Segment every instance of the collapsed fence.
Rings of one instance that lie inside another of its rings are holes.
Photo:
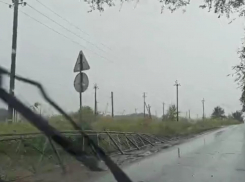
[[[0,178],[5,181],[18,179],[27,176],[41,173],[52,170],[54,167],[62,169],[64,171],[67,166],[77,161],[73,159],[74,158],[69,155],[58,145],[41,133],[24,133],[20,134],[4,134],[0,135]],[[121,155],[128,154],[130,151],[139,150],[149,145],[154,146],[162,143],[166,143],[179,138],[168,138],[142,133],[108,131],[86,131],[86,134],[109,155]],[[80,133],[76,131],[63,131],[61,133],[71,140],[85,152],[91,156],[97,156],[93,149],[88,143],[84,137],[82,137]]]

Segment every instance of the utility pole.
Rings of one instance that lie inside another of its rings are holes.
[[[165,115],[164,110],[165,112],[164,108],[165,104],[163,101],[162,105],[163,103],[163,115],[162,119],[164,120],[164,113]]]
[[[189,112],[189,121],[191,119],[190,116],[190,109]]]
[[[98,114],[97,111],[97,91],[98,87],[96,83],[94,86],[95,92],[95,96],[94,94],[95,99],[94,108],[94,115],[96,116]]]
[[[16,61],[17,43],[17,37],[18,19],[18,6],[21,5],[25,6],[26,4],[27,3],[22,1],[24,0],[20,0],[20,3],[19,0],[12,0],[13,4],[13,5],[8,6],[11,8],[13,7],[14,11],[13,22],[13,26],[12,43],[11,60],[10,80],[9,92],[13,97],[14,95],[15,83],[15,79]],[[13,114],[14,112],[12,107],[8,106],[9,119],[13,119]]]
[[[148,103],[148,108],[149,118],[151,119],[152,118],[151,115],[151,107]]]
[[[181,86],[176,79],[174,87],[175,86],[176,86],[176,90],[177,104],[176,108],[177,106],[177,121],[179,121],[179,117],[178,104],[178,87]]]
[[[135,108],[135,114],[137,114],[137,108]]]
[[[203,97],[202,103],[203,111],[203,121],[205,117],[204,108],[205,101]]]
[[[148,105],[145,103],[145,107],[148,113],[149,113]]]
[[[112,119],[114,116],[114,103],[113,92],[111,92],[111,105],[112,109],[111,107],[112,111]]]
[[[144,110],[144,119],[145,117],[145,112],[146,102],[145,104],[146,93],[144,91],[143,95],[144,103],[143,102]]]

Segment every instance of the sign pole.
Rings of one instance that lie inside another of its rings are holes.
[[[75,78],[74,83],[74,87],[77,92],[79,92],[79,121],[81,124],[82,120],[82,92],[83,92],[88,88],[89,82],[88,77],[83,71],[91,69],[82,51],[80,51],[78,57],[73,71],[75,72],[79,72]]]
[[[80,92],[79,95],[80,109],[79,116],[79,120],[81,123],[82,119],[82,92]]]
[[[80,88],[81,91],[79,93],[79,99],[80,105],[79,120],[81,124],[82,120],[82,96],[83,82],[82,69],[83,71],[83,56],[80,55],[80,68],[79,72],[81,76],[80,78],[80,82],[81,90]]]

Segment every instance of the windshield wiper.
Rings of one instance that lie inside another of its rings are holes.
[[[34,112],[15,97],[11,95],[2,88],[2,83],[3,75],[11,75],[8,71],[0,67],[0,97],[4,102],[24,116],[29,122],[41,131],[48,137],[54,141],[62,147],[66,151],[73,156],[91,170],[95,171],[99,171],[104,170],[98,166],[99,160],[95,157],[88,155],[80,148],[73,144],[73,142],[68,139],[63,135],[56,129],[50,125],[49,125],[47,120]],[[41,84],[33,80],[21,77],[22,76],[15,76],[15,79],[32,85],[37,87],[40,91],[45,100],[51,105],[67,119],[72,125],[74,129],[78,130],[83,137],[87,140],[89,145],[94,151],[104,162],[113,174],[115,178],[118,182],[131,182],[131,180],[122,170],[116,163],[112,161],[112,160],[87,134],[83,132],[82,128],[64,111],[48,96]]]

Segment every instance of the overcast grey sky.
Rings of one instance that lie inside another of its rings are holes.
[[[94,101],[93,95],[94,93],[93,86],[96,82],[99,86],[98,95],[98,106],[100,111],[104,111],[108,102],[110,112],[110,92],[114,90],[115,110],[116,114],[120,113],[125,109],[127,114],[133,112],[137,108],[138,112],[143,111],[143,92],[147,93],[147,101],[152,107],[152,114],[156,112],[160,116],[162,112],[162,102],[166,102],[166,106],[176,102],[176,94],[174,84],[176,79],[180,81],[179,98],[180,111],[184,113],[190,109],[192,118],[202,114],[201,100],[205,97],[206,111],[207,115],[211,114],[213,108],[218,105],[222,106],[227,114],[241,108],[239,101],[240,91],[234,82],[234,78],[227,77],[227,74],[232,73],[231,67],[239,62],[236,52],[241,44],[243,35],[243,25],[240,19],[229,25],[226,18],[217,19],[217,16],[199,8],[200,3],[196,1],[186,8],[186,13],[179,11],[172,13],[166,11],[160,15],[160,6],[157,0],[141,0],[135,8],[135,2],[124,3],[120,12],[120,6],[108,8],[102,13],[97,12],[87,13],[89,6],[77,0],[60,0],[58,4],[57,0],[42,0],[43,3],[76,25],[87,34],[81,32],[49,11],[34,0],[25,0],[29,4],[48,16],[97,46],[92,45],[68,32],[41,15],[29,7],[20,7],[20,11],[24,12],[83,45],[84,47],[78,45],[54,32],[20,12],[19,17],[17,59],[17,73],[30,78],[40,81],[45,87],[54,100],[58,102],[66,111],[76,111],[79,105],[78,94],[73,87],[74,76],[73,69],[79,51],[83,50],[89,62],[91,69],[85,72],[89,75],[90,84],[88,89],[83,95],[83,104],[93,107]],[[0,65],[10,69],[10,63],[13,9],[9,9],[6,5],[0,3]],[[28,86],[17,83],[16,88],[17,96],[30,105],[36,101],[43,102],[38,92]]]

